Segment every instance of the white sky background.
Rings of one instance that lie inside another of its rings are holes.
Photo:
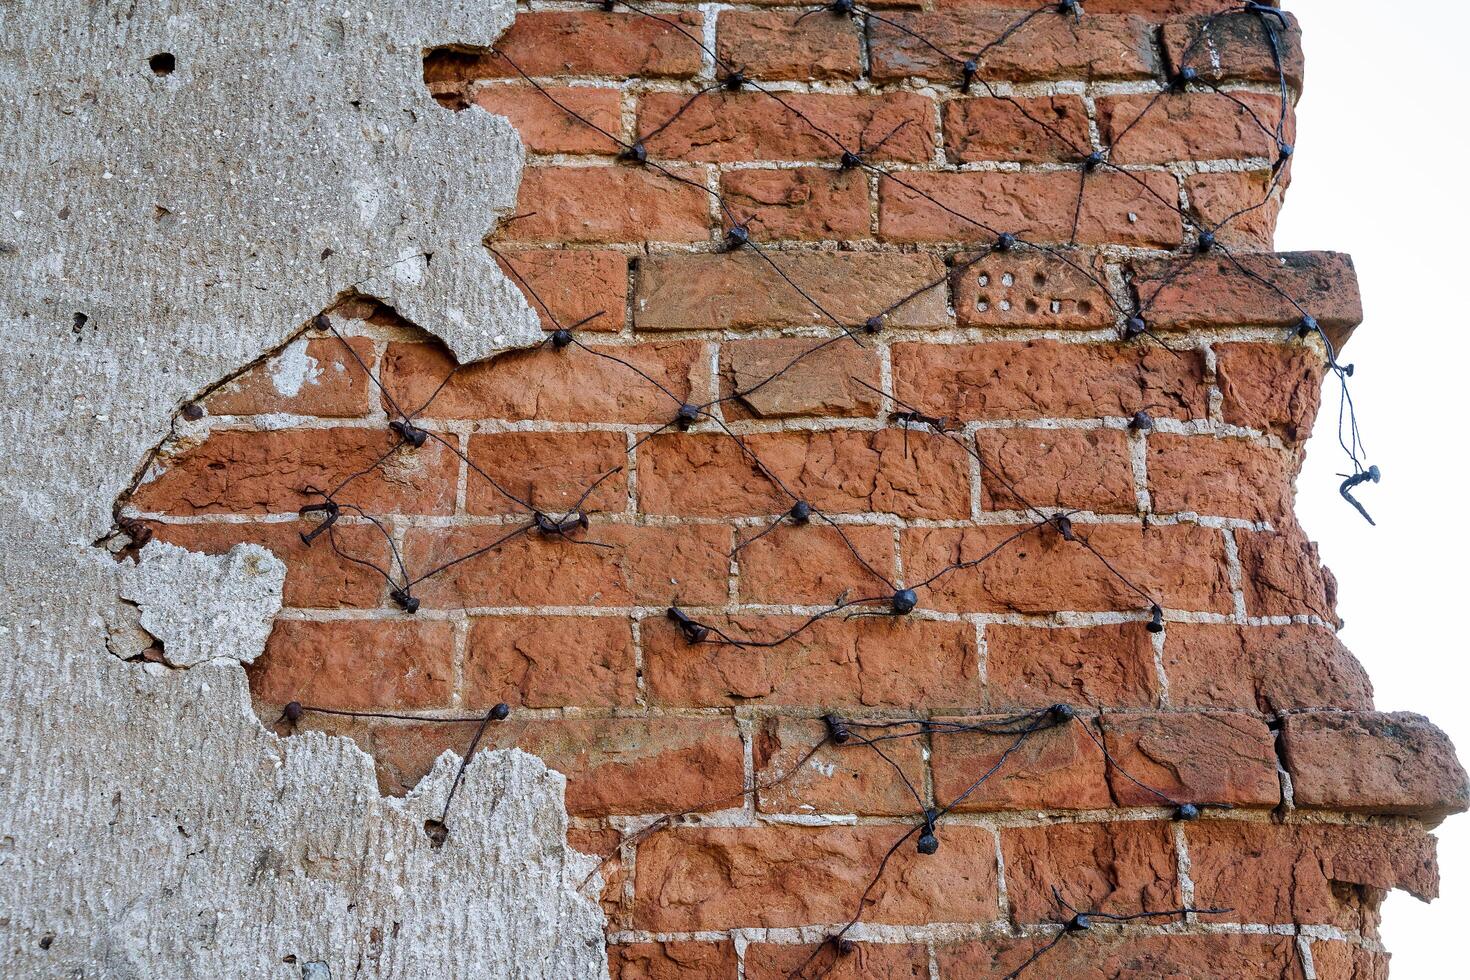
[[[1379,524],[1371,528],[1337,494],[1338,472],[1348,468],[1336,442],[1337,382],[1329,378],[1298,490],[1299,517],[1340,584],[1339,612],[1347,624],[1340,636],[1370,672],[1379,710],[1418,710],[1450,733],[1465,760],[1470,758],[1470,643],[1463,615],[1470,610],[1470,518],[1465,514],[1470,485],[1470,345],[1461,287],[1470,284],[1470,210],[1465,199],[1470,173],[1470,114],[1463,99],[1465,72],[1470,66],[1470,7],[1457,0],[1284,0],[1303,25],[1306,66],[1293,173],[1276,239],[1277,250],[1329,249],[1353,255],[1363,294],[1365,319],[1341,358],[1357,367],[1350,384],[1370,462],[1381,467],[1383,482],[1362,487],[1359,496]],[[1464,975],[1463,945],[1470,906],[1470,816],[1459,816],[1439,827],[1442,895],[1432,906],[1397,892],[1386,902],[1383,934],[1396,980]]]

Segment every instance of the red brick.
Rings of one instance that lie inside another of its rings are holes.
[[[1285,180],[1274,184],[1268,171],[1233,171],[1189,175],[1184,178],[1184,188],[1189,200],[1189,212],[1196,221],[1212,230],[1219,244],[1248,251],[1274,251],[1274,234],[1284,194]]]
[[[1222,397],[1222,416],[1227,423],[1259,429],[1291,443],[1303,442],[1309,436],[1319,408],[1324,363],[1317,353],[1304,346],[1258,343],[1235,343],[1216,346],[1216,373]]]
[[[968,471],[964,451],[949,439],[931,433],[890,428],[878,430],[793,431],[742,436],[747,452],[725,433],[658,435],[639,449],[638,501],[644,513],[695,516],[736,516],[784,513],[793,503],[750,458],[752,454],[791,491],[819,510],[833,514],[880,512],[923,518],[966,517],[969,513]]]
[[[647,942],[608,945],[610,980],[736,980],[738,967],[734,945],[728,941],[716,942],[673,941],[669,942]]]
[[[824,721],[775,716],[764,719],[753,746],[759,809],[767,813],[888,815],[911,816],[923,807],[903,781],[922,788],[924,763],[921,744],[918,738],[892,739],[873,748],[853,740],[844,745],[826,742],[827,727]]]
[[[1012,918],[1017,924],[1063,921],[1070,916],[1056,907],[1051,888],[1058,887],[1063,898],[1077,908],[1117,915],[1179,907],[1177,864],[1170,824],[1157,822],[1130,822],[1103,824],[1077,824],[1001,829],[1000,837]]]
[[[630,623],[624,618],[546,616],[500,616],[473,619],[465,651],[463,701],[473,710],[481,710],[503,701],[514,707],[544,708],[574,706],[605,707],[633,705],[636,693],[635,661]]]
[[[1091,151],[1087,112],[1081,98],[1076,96],[1045,96],[1030,98],[973,98],[952,100],[944,104],[943,122],[947,160],[952,163],[983,161],[1049,162],[1074,162],[1086,158]]]
[[[724,202],[755,240],[857,240],[870,238],[870,210],[867,175],[863,170],[803,167],[792,169],[746,169],[727,171],[721,175],[721,191]],[[727,231],[733,222],[727,213],[724,220]]]
[[[1134,14],[1156,20],[1198,14],[1214,14],[1222,9],[1217,0],[1090,0],[1088,12],[1093,14],[1114,13]],[[1017,0],[991,0],[998,6],[1012,6]],[[1266,0],[1263,6],[1279,7],[1277,0]]]
[[[1278,153],[1275,129],[1280,110],[1279,98],[1257,93],[1184,92],[1167,94],[1161,98],[1148,94],[1125,95],[1097,99],[1097,119],[1102,142],[1110,147],[1108,159],[1117,165],[1262,157],[1274,160]],[[1285,142],[1294,143],[1294,115],[1288,110],[1285,133]]]
[[[1185,827],[1197,907],[1227,908],[1214,921],[1274,924],[1331,925],[1350,930],[1375,926],[1378,897],[1372,890],[1403,887],[1427,901],[1438,893],[1434,838],[1417,831],[1330,825],[1280,825],[1254,822],[1206,820]]]
[[[627,439],[622,432],[595,431],[574,433],[514,432],[471,435],[467,455],[478,470],[472,470],[467,480],[466,506],[470,514],[524,514],[525,508],[494,488],[491,479],[510,494],[549,514],[559,514],[579,508],[584,512],[623,512],[628,508]],[[578,503],[596,482],[606,476],[583,502]]]
[[[982,507],[988,510],[1018,510],[1029,506],[1070,508],[1105,513],[1130,513],[1138,511],[1127,434],[1119,429],[981,429],[977,434],[978,450],[986,468],[982,471]]]
[[[637,527],[594,522],[587,532],[575,532],[571,541],[530,532],[435,575],[414,587],[426,608],[491,606],[574,605],[619,606],[649,603],[661,604],[675,599],[692,604],[720,602],[725,599],[730,530],[723,527]],[[417,575],[485,548],[514,529],[506,526],[475,526],[447,529],[410,529],[405,545],[405,562]],[[595,541],[612,547],[596,548],[575,541]]]
[[[237,543],[245,542],[263,545],[286,564],[287,573],[282,600],[286,607],[309,608],[368,608],[380,605],[386,596],[385,578],[369,568],[339,557],[326,536],[319,537],[311,547],[300,538],[318,525],[314,520],[265,523],[149,524],[157,539],[206,554],[222,555]],[[354,524],[349,515],[333,526],[338,547],[344,553],[386,569],[390,560],[388,539],[377,529],[364,523]]]
[[[1283,720],[1282,741],[1286,766],[1290,773],[1297,807],[1377,814],[1405,815],[1436,822],[1452,813],[1464,812],[1470,804],[1465,773],[1446,734],[1421,715],[1409,713],[1326,713],[1290,714]]]
[[[1375,952],[1343,941],[1316,941],[1311,944],[1311,952],[1317,980],[1389,980],[1389,954]]]
[[[452,686],[453,625],[447,622],[395,620],[317,622],[277,620],[262,657],[247,668],[253,696],[268,703],[282,705],[294,700],[307,705],[338,709],[423,709],[447,706]]]
[[[378,517],[386,513],[447,514],[453,510],[458,461],[451,451],[432,439],[418,449],[402,446],[377,466],[372,465],[401,440],[385,428],[286,429],[263,431],[229,430],[213,432],[203,443],[164,463],[167,467],[158,477],[142,485],[129,503],[141,511],[179,515],[292,513],[305,505],[322,501],[320,496],[303,492],[308,486],[331,491],[357,472],[368,470],[340,492],[338,501],[355,504]]]
[[[782,93],[779,100],[764,92],[710,92],[690,103],[688,94],[673,92],[650,92],[641,97],[638,114],[639,133],[651,157],[702,162],[721,162],[783,160],[836,162],[847,148],[873,161],[927,162],[933,156],[934,101],[911,91],[873,94]]]
[[[1042,976],[1079,980],[1135,980],[1139,978],[1183,978],[1228,977],[1232,980],[1305,980],[1294,937],[1235,934],[1195,935],[1146,935],[1096,931],[1070,934],[1048,952],[1032,969]],[[999,938],[940,946],[937,954],[942,976],[949,978],[999,977],[1018,969],[1051,940],[1043,936],[1019,939]],[[1059,909],[1052,921],[1065,921],[1072,913]]]
[[[1170,623],[1164,650],[1164,663],[1172,702],[1179,706],[1252,710],[1268,714],[1303,708],[1371,709],[1373,691],[1363,668],[1330,630],[1319,626],[1296,625],[1245,627],[1223,624],[1196,624]]]
[[[991,252],[979,258],[963,254],[956,257],[952,281],[958,324],[963,327],[1005,327],[1039,329],[1101,329],[1114,325],[1113,305],[1105,285],[1104,272],[1082,256],[1065,256],[1029,251],[1005,253]]]
[[[627,871],[618,852],[621,835],[615,828],[600,828],[569,827],[567,833],[568,846],[584,854],[593,856],[602,861],[599,868],[604,884],[600,897],[601,905],[611,924],[620,923],[624,881]],[[618,947],[609,947],[610,961]]]
[[[627,258],[618,252],[574,249],[533,249],[517,250],[499,246],[496,250],[498,263],[538,313],[545,329],[554,329],[557,322],[568,327],[577,323],[579,332],[619,331],[625,325],[628,290]]]
[[[745,972],[746,980],[787,980],[792,976],[822,977],[826,980],[929,980],[929,958],[927,948],[921,945],[871,943],[854,943],[850,952],[840,953],[833,943],[825,943],[819,948],[808,945],[781,945],[753,943],[746,947]]]
[[[1284,520],[1291,511],[1295,480],[1301,461],[1298,453],[1280,450],[1248,439],[1154,433],[1147,440],[1148,481],[1153,511],[1163,513],[1186,512],[1264,522]]]
[[[1001,549],[978,566],[954,571],[935,581],[920,598],[924,605],[951,611],[1046,613],[1061,611],[1147,611],[1148,601],[1110,572],[1100,559],[1078,541],[1066,542],[1054,529],[1036,529],[1002,547],[1002,542],[1028,525],[970,528],[921,528],[904,531],[901,545],[907,578],[922,582],[961,558],[971,562],[994,550]],[[1218,530],[1191,525],[1136,527],[1117,525],[1076,525],[1077,538],[1086,538],[1119,572],[1166,607],[1222,613],[1233,609],[1223,544]]]
[[[1021,742],[1015,734],[937,733],[933,737],[934,792],[937,802],[958,812],[974,812],[1037,809],[1079,810],[1104,809],[1111,805],[1101,748],[1079,727],[1092,721],[1077,721],[1038,731]],[[942,719],[968,724],[997,723],[997,718]]]
[[[1217,7],[1209,16],[1194,17],[1165,24],[1163,32],[1163,48],[1171,72],[1176,74],[1185,64],[1195,68],[1203,82],[1252,81],[1277,84],[1284,72],[1288,86],[1299,91],[1302,87],[1303,63],[1300,28],[1294,15],[1287,13],[1288,28],[1284,31],[1277,25],[1276,33],[1280,43],[1282,70],[1278,71],[1263,19],[1252,13],[1221,13]]]
[[[1247,613],[1254,616],[1316,615],[1329,623],[1335,623],[1336,580],[1320,561],[1316,544],[1307,540],[1299,526],[1292,523],[1273,531],[1235,531],[1241,566]]]
[[[875,389],[882,389],[878,352],[861,346],[843,335],[826,342],[815,338],[790,338],[736,341],[721,345],[721,396],[726,399],[722,409],[726,419],[775,418],[808,415],[815,416],[874,417],[881,401]]]
[[[719,59],[751,78],[778,80],[822,80],[855,79],[862,73],[858,23],[849,17],[804,16],[794,11],[743,11],[726,9],[719,14],[716,52]]]
[[[1079,22],[1044,11],[1015,33],[1012,39],[988,50],[979,73],[980,78],[1019,80],[1078,78],[1086,80],[1148,78],[1160,69],[1148,22],[1139,17],[1089,14]],[[1024,4],[1011,4],[1013,9],[995,10],[992,3],[983,1],[946,3],[931,12],[894,14],[890,18],[898,27],[876,21],[869,22],[870,72],[874,81],[896,81],[913,75],[958,83],[960,67],[915,36],[943,39],[942,47],[948,51],[973,53],[994,41],[1027,13]]]
[[[1281,800],[1273,736],[1262,721],[1243,714],[1168,713],[1147,715],[1108,714],[1103,720],[1104,735],[1113,763],[1109,765],[1109,777],[1116,806],[1168,806],[1167,799],[1185,803],[1226,803],[1235,806],[1276,806]]]
[[[634,13],[585,11],[521,11],[493,50],[481,54],[440,49],[425,60],[425,81],[435,83],[521,77],[516,68],[534,77],[598,75],[602,76],[689,77],[699,72],[702,56],[695,41],[680,32],[679,27],[698,38],[702,30],[702,17],[697,13],[671,14],[660,20]]]
[[[515,215],[501,222],[496,240],[556,244],[636,242],[698,242],[710,239],[710,200],[702,168],[672,168],[679,180],[651,168],[628,165],[601,166],[527,166],[523,172]]]
[[[1093,418],[1107,416],[1129,418],[1140,409],[1155,417],[1194,419],[1206,417],[1209,408],[1203,361],[1194,351],[1183,351],[1177,356],[1151,345],[1142,346],[1062,344],[1051,340],[954,345],[895,344],[892,349],[895,396],[933,415],[975,419]]]
[[[1154,706],[1158,700],[1158,685],[1150,636],[1140,622],[1081,628],[1039,628],[991,624],[985,626],[986,670],[992,705],[999,707],[1039,708],[1060,702],[1121,708]]]
[[[642,260],[635,288],[634,314],[637,330],[743,330],[764,328],[810,326],[830,329],[836,324],[780,276],[771,261],[813,299],[844,326],[861,327],[867,319],[918,293],[884,318],[885,326],[915,328],[951,326],[944,287],[946,276],[942,261],[934,255],[833,252],[783,252],[768,261],[753,254],[673,254]]]
[[[290,343],[280,353],[221,386],[204,399],[203,405],[211,415],[247,415],[287,413],[328,417],[353,417],[366,415],[370,409],[368,378],[359,361],[373,368],[377,355],[370,339],[325,337],[313,339],[301,338]]]
[[[824,619],[777,647],[745,647],[686,643],[673,624],[662,617],[642,621],[645,678],[650,702],[670,707],[757,705],[828,708],[912,708],[913,704],[957,708],[979,706],[983,697],[974,632],[971,624],[890,617],[845,620],[835,616]],[[743,630],[718,617],[700,617],[737,637],[758,639],[782,635],[803,623],[802,617],[742,617]],[[912,650],[924,650],[923,658],[913,658]]]
[[[597,130],[617,135],[621,133],[621,92],[614,88],[596,88],[581,86],[543,86],[544,92],[528,84],[502,84],[476,89],[472,97],[473,102],[484,110],[507,118],[514,127],[528,152],[548,154],[589,154],[614,155],[622,151],[622,145]],[[572,112],[595,125],[576,119]]]
[[[1327,252],[1295,252],[1214,258],[1206,256],[1180,260],[1151,260],[1137,264],[1133,287],[1146,306],[1145,318],[1154,328],[1173,329],[1254,326],[1288,329],[1299,324],[1303,316],[1294,302],[1311,314],[1339,347],[1363,317],[1356,275],[1350,256]],[[1173,263],[1188,262],[1182,273]]]
[[[743,601],[759,603],[828,605],[846,591],[851,599],[887,591],[879,575],[891,580],[895,576],[894,539],[891,527],[845,526],[840,530],[820,520],[797,527],[786,522],[738,551],[740,581],[738,590]],[[748,540],[761,531],[749,528],[740,530],[741,540]]]
[[[426,416],[444,419],[501,419],[513,421],[664,423],[678,410],[672,399],[624,365],[579,348],[556,351],[548,346],[533,351],[513,352],[460,369],[437,395],[433,394],[455,368],[446,351],[437,345],[393,343],[385,355],[381,382],[398,403],[417,406],[433,398]],[[707,347],[697,341],[670,341],[645,344],[591,347],[593,351],[616,357],[639,369],[681,399],[702,401],[710,388]]]
[[[756,828],[675,828],[655,834],[639,846],[635,890],[635,924],[654,931],[719,930],[746,927],[780,928],[812,923],[845,921],[857,911],[858,901],[884,854],[906,830],[895,826],[828,827],[775,826]],[[906,924],[926,922],[937,908],[953,921],[984,922],[993,920],[998,913],[994,839],[989,829],[950,825],[942,828],[944,857],[941,861],[918,854],[913,846],[900,846],[894,853],[863,914],[866,922]]]
[[[1084,244],[1114,244],[1147,247],[1175,247],[1182,240],[1182,225],[1174,203],[1179,195],[1176,179],[1167,173],[1093,172],[1081,183],[1077,172],[962,171],[904,173],[899,180],[885,179],[879,183],[880,238],[894,242],[990,242],[1002,231],[1033,242],[1068,242],[1074,240]],[[1080,188],[1084,196],[1080,215],[1075,205]]]

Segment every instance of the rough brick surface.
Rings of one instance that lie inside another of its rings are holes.
[[[716,53],[722,61],[733,66],[750,78],[812,80],[849,79],[857,77],[861,71],[860,37],[857,25],[852,19],[826,16],[803,17],[797,11],[721,11],[718,26]]]

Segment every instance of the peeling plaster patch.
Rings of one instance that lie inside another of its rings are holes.
[[[205,641],[203,623],[179,621],[204,596],[166,595],[159,579],[174,557],[120,563],[94,544],[113,528],[112,506],[165,436],[190,436],[175,410],[276,347],[345,294],[370,294],[445,341],[462,363],[541,340],[538,318],[481,244],[515,202],[523,154],[509,123],[483,112],[445,112],[422,85],[422,51],[447,44],[490,46],[514,18],[511,0],[365,0],[346,6],[291,2],[62,0],[0,6],[0,145],[26,148],[0,174],[0,386],[8,402],[0,423],[0,711],[0,832],[6,873],[0,877],[0,976],[283,976],[320,962],[336,977],[468,976],[586,980],[607,976],[600,908],[578,889],[591,864],[565,845],[564,778],[520,752],[482,752],[466,770],[442,849],[431,848],[423,822],[439,818],[458,760],[447,754],[408,798],[380,797],[370,758],[348,740],[309,733],[284,741],[262,727],[251,709],[242,662],[260,653],[258,632],[239,628]],[[114,655],[146,643],[145,616],[188,671],[123,662]]]
[[[304,337],[287,345],[279,355],[268,362],[267,371],[276,392],[285,397],[295,397],[306,384],[318,385],[322,374],[318,361],[307,353],[307,341]]]
[[[154,540],[139,552],[139,563],[130,567],[120,596],[139,605],[141,628],[161,642],[164,660],[173,667],[190,667],[220,655],[249,664],[262,652],[279,608],[286,571],[285,564],[260,545],[238,544],[223,555],[205,555]]]

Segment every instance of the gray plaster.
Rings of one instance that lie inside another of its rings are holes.
[[[541,338],[536,318],[480,244],[515,200],[522,150],[508,123],[481,112],[448,113],[429,98],[421,81],[421,50],[440,43],[490,44],[513,18],[510,0],[359,0],[349,4],[0,0],[0,393],[0,584],[0,974],[19,977],[454,976],[582,978],[605,975],[600,910],[578,890],[589,861],[565,847],[564,778],[518,751],[481,753],[456,796],[447,844],[433,849],[422,824],[438,816],[459,760],[448,754],[406,799],[380,798],[369,758],[350,742],[314,734],[280,740],[253,716],[241,663],[259,652],[259,624],[273,601],[254,592],[237,607],[166,595],[178,559],[149,547],[136,567],[96,546],[112,530],[111,506],[166,435],[179,405],[281,343],[317,312],[354,290],[381,298],[470,360]],[[156,629],[169,659],[189,669],[121,660],[148,642]],[[175,70],[156,76],[149,56],[172,52]]]

